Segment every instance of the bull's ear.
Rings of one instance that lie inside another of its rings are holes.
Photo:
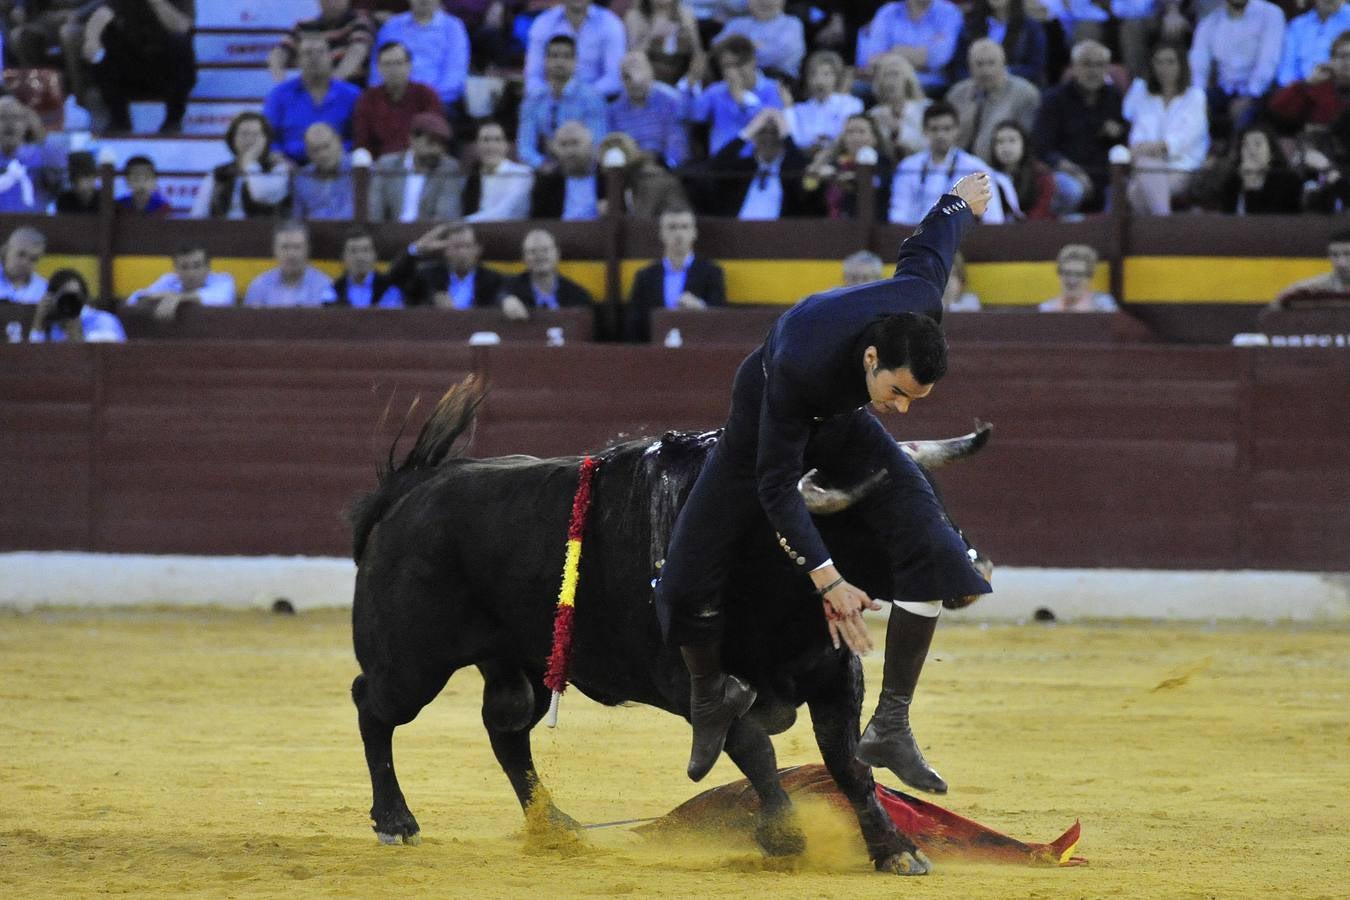
[[[991,423],[976,419],[974,431],[960,437],[942,440],[899,442],[900,448],[913,460],[928,469],[937,468],[971,455],[981,449],[988,441],[993,427]]]

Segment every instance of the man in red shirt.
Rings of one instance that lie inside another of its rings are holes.
[[[440,99],[434,89],[424,83],[411,81],[411,55],[407,47],[398,42],[388,42],[378,49],[376,62],[383,84],[365,90],[358,99],[355,107],[353,125],[355,146],[367,149],[375,159],[389,153],[402,152],[410,146],[411,122],[417,114],[430,112],[440,115],[442,110]]]
[[[1284,126],[1301,129],[1311,126],[1326,126],[1331,124],[1341,112],[1350,107],[1350,31],[1342,33],[1333,41],[1328,62],[1319,64],[1307,80],[1295,82],[1281,89],[1270,98],[1268,109],[1272,116]]]

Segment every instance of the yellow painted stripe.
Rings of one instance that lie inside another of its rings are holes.
[[[98,290],[98,257],[93,255],[44,254],[36,268],[43,277],[48,278],[56,271],[63,268],[72,268],[79,272],[85,279],[91,291],[96,294]]]
[[[1328,271],[1329,265],[1325,258],[1140,256],[1127,258],[1125,262],[1125,292],[1128,299],[1135,302],[1232,303],[1267,303],[1292,282]]]

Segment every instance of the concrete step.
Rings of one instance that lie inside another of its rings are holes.
[[[194,46],[198,64],[234,64],[265,65],[269,53],[288,32],[284,29],[251,29],[241,30],[197,31],[194,36]]]
[[[193,99],[231,99],[264,97],[275,83],[265,66],[225,64],[203,64],[198,67],[198,79],[192,93]]]
[[[197,4],[195,25],[199,28],[248,29],[291,29],[297,21],[315,17],[318,12],[318,4],[311,0],[214,0]]]
[[[231,120],[242,111],[261,111],[261,99],[219,100],[202,100],[194,99],[189,102],[184,119],[184,134],[192,136],[223,136]],[[137,134],[154,134],[163,122],[163,103],[138,102],[131,105],[132,130]]]

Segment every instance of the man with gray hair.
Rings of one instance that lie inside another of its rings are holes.
[[[297,218],[304,220],[318,219],[351,220],[354,214],[354,193],[350,159],[343,149],[342,138],[327,122],[315,122],[305,130],[304,140],[308,162],[294,174],[293,195],[294,213]]]
[[[246,291],[243,305],[253,307],[316,307],[335,300],[335,295],[330,278],[309,264],[309,232],[303,222],[289,221],[280,223],[274,231],[273,248],[278,267],[264,272],[255,278]]]
[[[556,167],[536,174],[532,190],[530,217],[535,218],[555,218],[569,221],[594,220],[600,215],[603,190],[602,181],[597,174],[593,133],[581,121],[567,121],[559,125],[549,144],[550,153],[557,163]]]
[[[993,136],[998,124],[1009,119],[1015,120],[1030,132],[1042,99],[1035,84],[1009,72],[1003,47],[989,38],[981,38],[972,43],[967,54],[970,76],[953,85],[945,99],[957,109],[959,116],[958,146],[985,160],[993,160]]]
[[[1128,130],[1122,111],[1123,96],[1119,88],[1107,81],[1107,67],[1110,61],[1110,51],[1097,41],[1086,40],[1075,43],[1071,55],[1071,79],[1045,92],[1033,134],[1038,153],[1055,171],[1055,212],[1061,214],[1080,209],[1084,212],[1096,212],[1104,209],[1109,181],[1108,153],[1111,147],[1125,140]]]
[[[884,265],[882,259],[876,254],[867,250],[860,250],[850,255],[842,261],[844,286],[851,287],[878,281],[884,277]]]
[[[46,239],[40,231],[28,226],[22,226],[13,230],[0,250],[0,301],[30,304],[37,304],[47,292],[47,281],[34,270],[45,251]]]

